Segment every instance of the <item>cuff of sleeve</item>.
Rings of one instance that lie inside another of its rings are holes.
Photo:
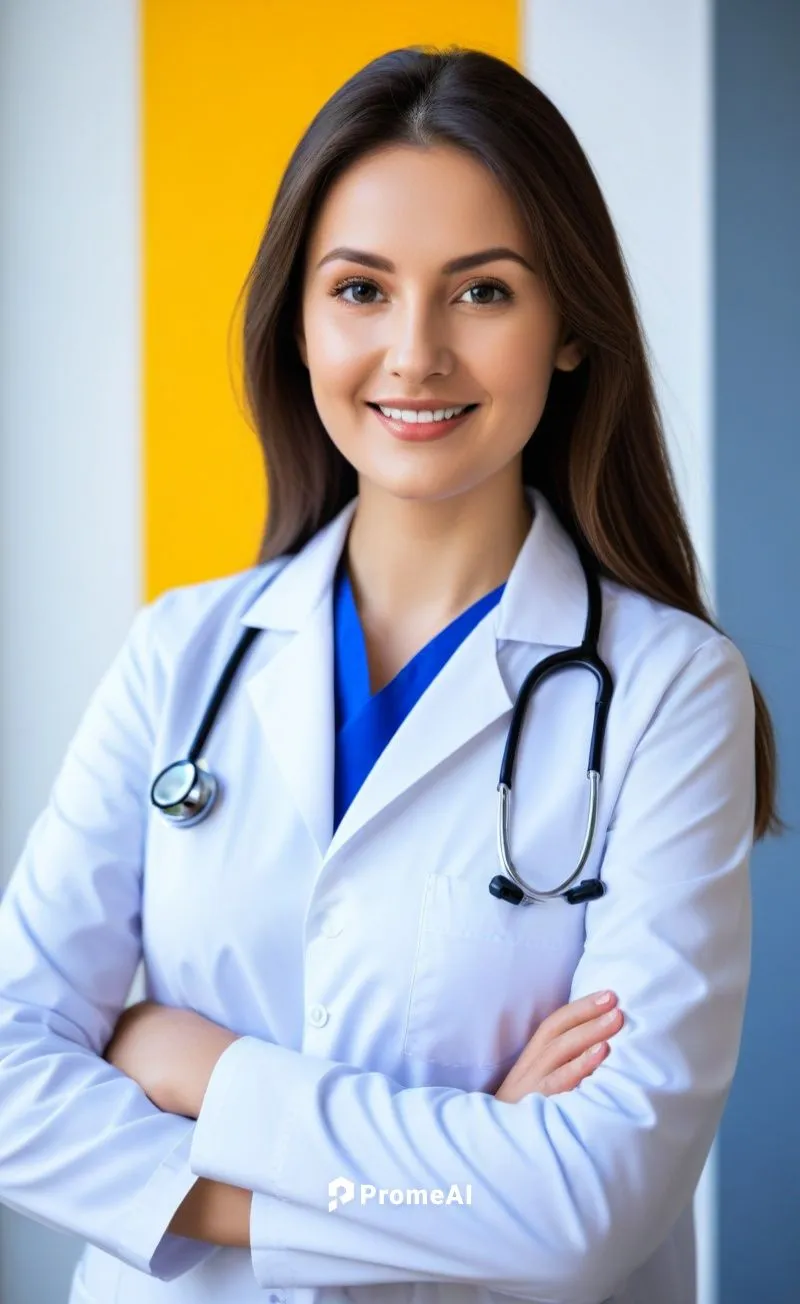
[[[317,1289],[326,1295],[326,1288],[385,1285],[391,1283],[435,1279],[406,1268],[394,1269],[383,1264],[377,1265],[335,1253],[337,1242],[335,1219],[327,1225],[322,1221],[331,1218],[328,1211],[302,1209],[298,1219],[298,1205],[280,1197],[256,1193],[252,1197],[250,1225],[251,1263],[257,1285],[264,1290],[278,1282],[284,1287]]]
[[[250,1224],[251,1264],[258,1287],[264,1288],[278,1281],[289,1288],[299,1285],[296,1273],[296,1252],[291,1246],[291,1237],[282,1240],[281,1231],[287,1203],[279,1197],[255,1192],[252,1198]],[[323,1262],[327,1263],[327,1258],[322,1256]]]
[[[189,1158],[194,1125],[188,1122],[183,1135],[171,1152],[166,1156],[142,1191],[134,1207],[125,1210],[123,1227],[121,1231],[119,1257],[146,1274],[168,1282],[184,1274],[217,1251],[220,1247],[211,1243],[180,1236],[164,1231],[197,1179],[190,1166]]]
[[[320,1074],[331,1062],[249,1036],[239,1037],[224,1050],[212,1071],[194,1130],[189,1163],[194,1174],[264,1194],[289,1195],[282,1185],[297,1100],[306,1098],[303,1090],[307,1080],[318,1081]]]

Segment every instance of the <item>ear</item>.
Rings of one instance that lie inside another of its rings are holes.
[[[580,341],[571,332],[559,348],[554,361],[554,368],[560,370],[569,372],[575,369],[583,359],[585,351]]]

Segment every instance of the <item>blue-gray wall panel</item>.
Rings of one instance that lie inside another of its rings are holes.
[[[715,377],[716,573],[719,620],[741,648],[774,716],[779,750],[781,812],[792,825],[800,826],[800,411],[798,400],[800,325],[800,0],[718,0],[715,16]],[[754,911],[753,973],[740,1062],[721,1128],[719,1151],[719,1304],[789,1304],[800,1299],[800,936],[800,834],[795,831],[757,845],[752,864]]]

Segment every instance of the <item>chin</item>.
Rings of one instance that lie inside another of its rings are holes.
[[[408,502],[435,502],[454,498],[473,491],[484,477],[471,477],[453,472],[440,471],[434,474],[430,468],[420,468],[416,471],[392,475],[371,474],[367,471],[359,471],[359,484],[368,492],[377,492],[385,496]]]

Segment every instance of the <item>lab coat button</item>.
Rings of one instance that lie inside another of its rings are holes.
[[[317,1027],[322,1027],[327,1023],[329,1016],[327,1009],[322,1004],[314,1004],[308,1008],[308,1022]]]
[[[331,912],[323,917],[320,928],[323,935],[330,938],[338,936],[342,932],[343,926],[339,916],[335,912]]]
[[[281,1293],[271,1292],[268,1298],[269,1300],[269,1304],[285,1304],[285,1295]]]

